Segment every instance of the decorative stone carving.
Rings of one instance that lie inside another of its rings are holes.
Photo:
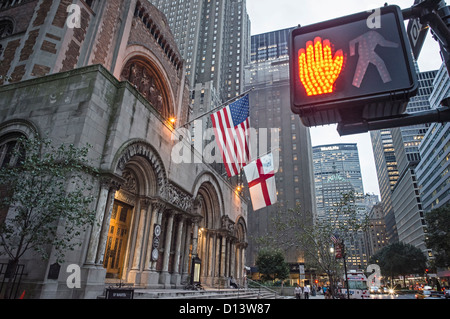
[[[173,184],[167,183],[160,190],[160,196],[168,201],[167,202],[179,208],[184,211],[190,211],[193,205],[193,201],[192,196],[185,192],[180,189]]]
[[[224,230],[225,230],[231,233],[234,233],[235,228],[235,224],[228,216],[224,215],[221,219],[221,229]]]
[[[131,193],[136,193],[137,189],[137,185],[135,177],[134,177],[130,171],[124,171],[122,175],[122,176],[125,181],[123,185],[122,184],[122,189],[123,189]]]
[[[121,171],[125,170],[126,165],[133,156],[139,155],[147,158],[151,163],[157,178],[157,185],[161,192],[162,187],[166,182],[165,170],[162,163],[162,162],[150,146],[144,143],[140,142],[136,142],[126,148],[126,149],[121,155],[117,162],[117,168]]]
[[[155,75],[146,64],[143,63],[138,60],[132,60],[127,63],[123,69],[121,76],[122,81],[128,80],[153,106],[156,110],[164,116],[167,116],[166,107],[163,96],[163,89],[159,86]]]

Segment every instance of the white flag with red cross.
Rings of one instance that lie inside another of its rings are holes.
[[[275,177],[273,155],[274,154],[270,153],[248,164],[244,168],[245,174],[248,182],[250,194],[254,211],[275,204],[277,200]]]

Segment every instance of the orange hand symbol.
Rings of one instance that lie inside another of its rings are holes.
[[[340,74],[342,70],[344,60],[343,51],[338,49],[333,60],[330,42],[329,40],[324,40],[322,46],[322,39],[319,37],[315,37],[314,46],[311,40],[306,43],[306,49],[300,49],[298,54],[299,58],[299,76],[308,96],[317,95],[328,93],[332,93],[334,88],[333,86]]]

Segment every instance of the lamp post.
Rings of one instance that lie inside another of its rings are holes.
[[[198,284],[200,284],[201,264],[201,259],[197,256],[196,256],[192,258],[191,277],[191,285]]]
[[[348,280],[347,272],[346,261],[345,245],[343,241],[343,239],[340,244],[341,246],[343,262],[344,267],[345,279],[347,295],[347,299],[350,299],[349,289]]]

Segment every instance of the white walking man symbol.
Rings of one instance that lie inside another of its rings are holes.
[[[376,47],[379,45],[383,47],[398,48],[399,44],[387,40],[377,32],[372,30],[350,41],[350,55],[353,56],[357,53],[355,49],[357,43],[359,43],[358,50],[359,57],[352,85],[359,88],[366,73],[369,63],[372,63],[377,69],[384,84],[385,83],[392,81],[391,77],[388,71],[385,63],[375,51]]]

